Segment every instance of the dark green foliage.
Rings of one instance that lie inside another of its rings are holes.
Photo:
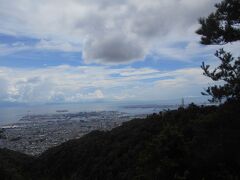
[[[206,45],[215,44],[220,45],[240,40],[240,0],[223,0],[222,2],[215,5],[217,9],[206,18],[202,18],[199,20],[201,27],[196,33],[202,36],[201,39],[201,43]],[[221,84],[208,87],[204,93],[201,94],[205,95],[209,95],[213,98],[209,101],[216,102],[221,102],[223,98],[225,100],[229,100],[233,99],[238,100],[240,99],[240,57],[234,58],[231,53],[228,53],[221,49],[214,54],[222,63],[210,73],[209,68],[210,66],[203,63],[201,67],[204,71],[204,75],[211,78],[214,81],[220,81]],[[223,86],[221,81],[225,83]]]
[[[209,95],[212,96],[211,102],[221,102],[223,98],[225,100],[229,100],[233,99],[240,100],[240,57],[236,58],[233,57],[231,53],[228,53],[221,49],[220,50],[216,52],[215,56],[219,58],[221,62],[221,64],[211,72],[209,70],[210,66],[203,63],[201,67],[204,71],[204,75],[211,78],[214,81],[221,81],[225,83],[224,85],[217,85],[209,87],[205,90],[207,91],[201,94],[205,95]]]
[[[166,127],[164,127],[160,134],[152,139],[140,155],[137,179],[195,179],[199,180],[204,179],[240,179],[240,131],[240,121],[239,103],[234,102],[227,104],[216,109],[210,107],[208,108],[191,107],[186,110],[182,110],[174,113],[170,116],[173,116],[172,120],[168,113],[166,118],[171,121]]]
[[[235,41],[240,40],[240,1],[238,0],[223,0],[222,2],[215,5],[217,9],[206,18],[200,18],[199,22],[201,25],[201,29],[197,30],[197,34],[202,35],[201,39],[201,43],[206,45],[213,44],[224,44]]]
[[[109,132],[103,132],[95,131],[77,140],[70,141],[47,151],[40,156],[37,162],[37,177],[43,175],[51,179],[59,179],[63,178],[70,179],[122,179],[130,179],[136,175],[135,169],[137,161],[138,154],[145,147],[145,143],[160,131],[161,125],[162,122],[157,119],[152,119],[148,121],[140,119],[130,121],[124,124],[124,125]]]
[[[50,149],[35,159],[22,158],[18,158],[19,154],[15,155],[11,153],[0,157],[7,157],[9,163],[0,164],[0,172],[5,172],[5,177],[12,174],[19,179],[23,177],[31,179],[54,180],[68,179],[95,180],[101,179],[108,180],[117,179],[121,180],[136,179],[141,180],[176,179],[203,180],[214,179],[231,180],[240,179],[240,104],[236,101],[230,101],[220,106],[200,107],[192,104],[186,109],[182,108],[149,116],[145,119],[136,119],[125,123],[120,127],[116,128],[111,131],[107,132],[94,131],[77,140],[72,140]],[[4,153],[0,150],[0,154]]]
[[[25,180],[29,179],[27,168],[32,161],[33,161],[33,157],[28,156],[24,154],[13,151],[6,149],[0,149],[0,179],[3,180]]]

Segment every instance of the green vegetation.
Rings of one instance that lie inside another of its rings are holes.
[[[217,9],[206,18],[200,18],[199,23],[200,21],[201,26],[199,30],[197,30],[197,34],[201,35],[201,43],[207,45],[220,45],[233,42],[240,40],[240,0],[223,0],[222,2],[215,5]],[[204,75],[212,79],[214,81],[223,82],[226,84],[220,85],[216,85],[208,87],[205,92],[201,93],[204,95],[209,95],[213,98],[209,101],[216,102],[222,102],[222,100],[227,101],[234,99],[240,100],[240,57],[234,58],[230,52],[226,52],[222,49],[218,50],[220,51],[216,51],[215,56],[220,60],[221,64],[212,71],[209,70],[210,66],[203,63],[201,67],[204,71]]]
[[[201,39],[201,43],[206,45],[215,44],[220,45],[240,40],[240,30],[239,26],[240,22],[240,1],[238,0],[223,0],[222,2],[215,5],[216,9],[217,8],[215,12],[211,13],[207,18],[200,18],[199,22],[201,25],[200,29],[196,32],[200,35],[202,35]]]
[[[222,85],[214,85],[207,88],[206,91],[201,94],[205,95],[209,95],[213,98],[209,100],[212,102],[222,102],[222,100],[226,101],[232,100],[236,100],[240,101],[240,57],[236,58],[233,57],[231,53],[227,53],[222,49],[218,50],[215,55],[220,59],[221,63],[219,66],[212,71],[209,71],[210,66],[203,63],[201,67],[204,71],[204,75],[211,78],[214,81],[220,81],[225,83]]]
[[[6,149],[0,149],[0,179],[3,180],[22,180],[29,179],[29,177],[27,169],[28,165],[34,160],[34,158],[21,153],[20,153]]]
[[[0,151],[1,157],[5,157],[3,162],[1,158],[0,172],[4,172],[4,177],[12,177],[7,179],[40,179],[103,179],[107,180],[116,179],[178,179],[240,179],[240,119],[239,102],[233,101],[217,107],[212,106],[206,107],[199,107],[193,104],[185,109],[181,108],[163,113],[154,114],[144,119],[136,119],[123,124],[123,125],[108,132],[95,131],[79,139],[66,142],[59,146],[50,149],[35,159],[18,153],[6,153],[8,150]]]
[[[220,50],[215,55],[221,60],[222,64],[210,73],[208,65],[203,64],[203,68],[205,75],[216,81],[223,80],[226,84],[218,86],[209,87],[206,91],[207,95],[211,95],[214,101],[220,101],[225,98],[227,101],[217,107],[213,106],[200,107],[192,104],[186,109],[182,108],[174,110],[151,115],[145,119],[135,119],[125,123],[121,126],[108,132],[95,131],[90,133],[79,139],[66,142],[59,146],[49,149],[38,157],[30,157],[19,153],[4,149],[0,151],[0,179],[28,180],[26,179],[43,180],[74,180],[78,179],[85,180],[156,180],[160,179],[177,180],[240,180],[240,103],[239,99],[240,85],[240,59],[234,59],[230,53]],[[239,26],[239,0],[224,0],[223,2],[216,5],[217,11],[213,13],[206,19],[201,19],[200,22],[202,26],[197,32],[202,35],[202,44],[222,44],[239,40],[239,29],[234,27]]]

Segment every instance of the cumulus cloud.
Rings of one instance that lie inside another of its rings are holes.
[[[40,42],[37,47],[54,50],[73,51],[83,51],[85,63],[125,63],[136,60],[141,60],[153,50],[165,47],[165,44],[170,45],[173,43],[184,41],[188,43],[197,42],[198,39],[194,32],[197,27],[197,19],[202,16],[206,15],[214,9],[213,5],[221,0],[204,0],[200,1],[192,0],[144,0],[140,1],[136,0],[119,0],[115,1],[109,0],[90,0],[86,1],[72,0],[44,0],[40,1],[20,0],[0,0],[0,33],[18,36],[25,36],[40,39],[48,39]]]
[[[136,40],[132,40],[128,39],[125,37],[117,36],[113,36],[115,37],[109,37],[101,38],[93,40],[89,40],[85,45],[85,47],[83,50],[83,58],[84,58],[86,62],[99,62],[97,63],[105,62],[114,63],[123,62],[127,62],[135,60],[139,60],[144,59],[145,51],[143,45]]]
[[[0,67],[0,96],[2,101],[25,102],[78,102],[101,99],[106,100],[153,100],[170,98],[178,98],[184,95],[193,96],[200,95],[201,89],[206,86],[209,80],[202,76],[202,71],[198,68],[183,69],[172,71],[161,71],[150,68],[132,68],[130,67],[122,69],[112,69],[102,66],[84,66],[74,67],[64,65],[66,66],[61,66],[33,69],[28,69],[8,68]]]

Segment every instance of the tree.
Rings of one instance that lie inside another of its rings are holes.
[[[204,71],[204,75],[209,77],[214,81],[223,81],[226,83],[223,85],[215,85],[207,88],[206,91],[201,94],[206,95],[211,95],[212,97],[211,101],[214,102],[221,102],[223,98],[224,99],[228,100],[235,99],[240,100],[240,57],[237,59],[234,58],[231,53],[228,53],[221,49],[215,53],[215,56],[219,58],[221,60],[221,64],[217,67],[211,72],[209,70],[210,65],[205,65],[204,61],[201,67]]]
[[[232,42],[240,40],[240,0],[223,0],[222,2],[215,5],[216,11],[212,13],[206,18],[200,18],[199,22],[202,26],[195,32],[201,36],[201,43],[205,45],[221,45]],[[204,61],[201,67],[204,71],[204,75],[210,78],[214,81],[220,81],[220,85],[216,85],[208,87],[202,94],[212,96],[211,102],[222,102],[222,100],[240,100],[240,57],[234,58],[232,54],[221,49],[215,52],[215,56],[222,62],[219,66],[210,71],[210,65],[205,65]]]
[[[215,44],[220,45],[235,41],[240,40],[240,1],[238,0],[225,0],[220,3],[216,4],[215,7],[217,8],[215,12],[211,13],[207,18],[200,18],[199,22],[201,25],[200,30],[199,28],[196,32],[197,34],[202,35],[201,39],[201,43],[206,45]]]

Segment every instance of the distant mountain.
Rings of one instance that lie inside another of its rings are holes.
[[[121,126],[108,132],[94,131],[77,140],[72,140],[50,149],[45,152],[38,157],[31,157],[11,151],[5,150],[0,151],[0,179],[58,179],[105,180],[128,180],[137,179],[141,180],[156,179],[187,179],[191,180],[214,179],[240,179],[240,173],[240,104],[236,102],[232,102],[218,107],[211,106],[205,107],[199,107],[192,104],[186,109],[181,108],[174,110],[151,115],[144,119],[135,119],[125,123]]]

